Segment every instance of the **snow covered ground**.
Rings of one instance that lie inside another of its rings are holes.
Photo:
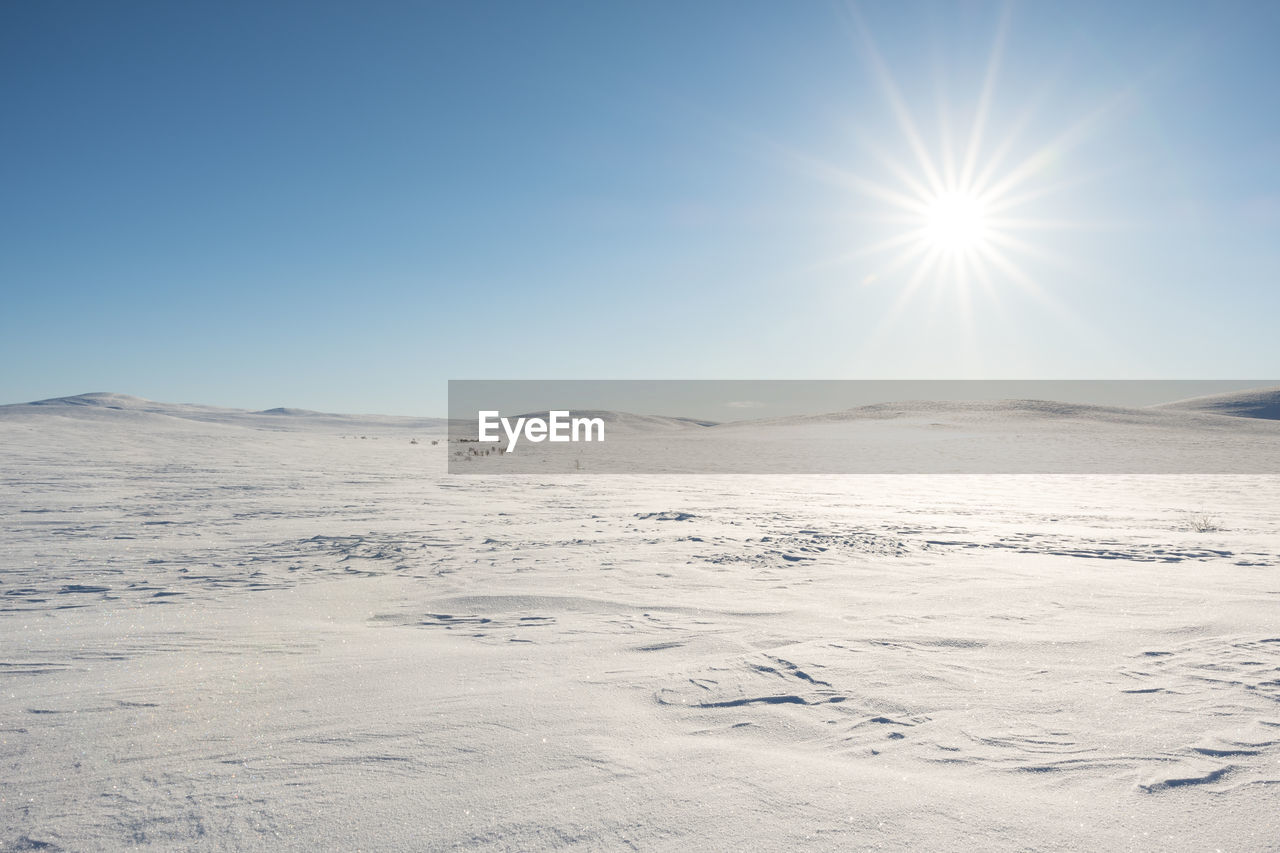
[[[227,849],[1280,850],[1280,476],[448,476],[442,421],[173,407],[109,395],[0,410],[0,850]],[[1257,421],[1194,413],[1220,422],[1257,442]]]

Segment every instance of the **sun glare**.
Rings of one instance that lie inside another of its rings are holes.
[[[1052,206],[1051,196],[1082,180],[1061,171],[1065,153],[1082,141],[1113,107],[1123,102],[1123,93],[1040,142],[1024,134],[1038,106],[1035,101],[1011,117],[1004,133],[993,133],[990,124],[996,107],[999,73],[1012,9],[1007,6],[999,19],[980,86],[967,119],[938,90],[937,124],[918,124],[919,107],[905,98],[855,6],[852,10],[854,29],[859,38],[859,51],[880,91],[899,134],[879,140],[856,125],[860,171],[792,152],[800,165],[860,197],[858,219],[872,236],[821,265],[852,265],[864,286],[894,286],[897,292],[866,346],[891,330],[923,291],[929,298],[931,312],[949,309],[948,320],[970,330],[978,299],[1000,312],[1005,289],[1011,287],[1068,321],[1069,312],[1026,265],[1070,265],[1046,245],[1045,232],[1094,226],[1044,215]]]
[[[925,240],[934,247],[944,251],[961,252],[983,248],[987,239],[988,219],[986,206],[978,196],[963,192],[943,192],[934,197],[928,205],[924,215]]]

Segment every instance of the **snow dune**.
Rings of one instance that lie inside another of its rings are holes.
[[[1198,397],[1166,404],[1160,407],[1164,409],[1199,412],[1238,417],[1280,420],[1280,387],[1269,387],[1262,389]]]

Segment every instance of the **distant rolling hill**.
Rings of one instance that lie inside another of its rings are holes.
[[[1153,408],[1207,413],[1237,417],[1280,420],[1280,385],[1263,388],[1191,398],[1160,405]]]
[[[444,431],[446,419],[324,413],[283,407],[259,411],[217,407],[197,404],[159,402],[119,393],[97,392],[0,406],[0,419],[22,419],[52,415],[83,420],[146,420],[162,418],[280,431],[316,429],[351,430],[378,428],[432,431]]]
[[[571,417],[599,419],[607,425],[626,431],[650,431],[676,429],[684,429],[715,426],[715,422],[682,417],[634,414],[627,412],[607,410],[590,410],[574,409],[569,411]],[[549,417],[549,410],[530,413],[523,413],[517,417],[533,417],[545,419]]]
[[[1094,405],[1031,399],[1009,399],[982,401],[938,401],[918,400],[870,404],[835,412],[730,422],[717,428],[724,430],[769,427],[787,427],[826,424],[857,424],[877,422],[929,422],[963,424],[1039,422],[1088,423],[1122,425],[1191,427],[1197,425],[1212,427],[1215,420],[1198,418],[1196,412],[1166,411],[1157,409]]]

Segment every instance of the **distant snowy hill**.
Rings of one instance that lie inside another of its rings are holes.
[[[1195,427],[1214,426],[1215,420],[1200,418],[1197,412],[1165,411],[1159,409],[1093,405],[1031,399],[1011,399],[987,401],[903,401],[865,405],[830,413],[738,421],[719,425],[718,430],[751,429],[767,427],[806,426],[824,424],[852,424],[888,421],[965,425],[1000,423],[1013,424],[1030,421],[1048,423],[1056,422],[1085,424]]]
[[[257,411],[152,401],[120,394],[95,393],[0,407],[0,424],[24,442],[31,434],[58,435],[69,444],[128,443],[144,458],[162,443],[243,445],[245,434],[287,442],[308,434],[321,438],[391,438],[437,446],[451,464],[466,465],[466,473],[547,473],[584,470],[600,473],[1107,473],[1218,473],[1269,474],[1280,472],[1280,417],[1261,413],[1275,410],[1280,389],[1214,397],[1159,407],[1129,408],[1033,400],[893,402],[864,406],[833,413],[722,423],[611,411],[571,410],[572,417],[598,417],[606,423],[606,440],[565,444],[525,442],[514,451],[476,455],[476,421],[322,413],[284,407]]]
[[[1272,420],[1280,420],[1280,386],[1192,398],[1161,405],[1154,408],[1201,412],[1238,417],[1256,418]]]
[[[254,411],[194,404],[158,402],[119,393],[96,392],[78,395],[0,406],[0,419],[10,420],[54,416],[84,420],[102,420],[111,422],[152,420],[156,418],[217,424],[278,431],[321,429],[328,430],[409,430],[442,432],[446,425],[445,419],[368,415],[333,414],[283,407]]]
[[[570,411],[570,417],[599,419],[612,428],[624,431],[643,431],[680,430],[715,426],[716,422],[680,417],[635,414],[627,412],[604,410],[587,410],[575,409]],[[533,417],[545,419],[549,417],[549,410],[529,413],[523,413],[515,417]]]

